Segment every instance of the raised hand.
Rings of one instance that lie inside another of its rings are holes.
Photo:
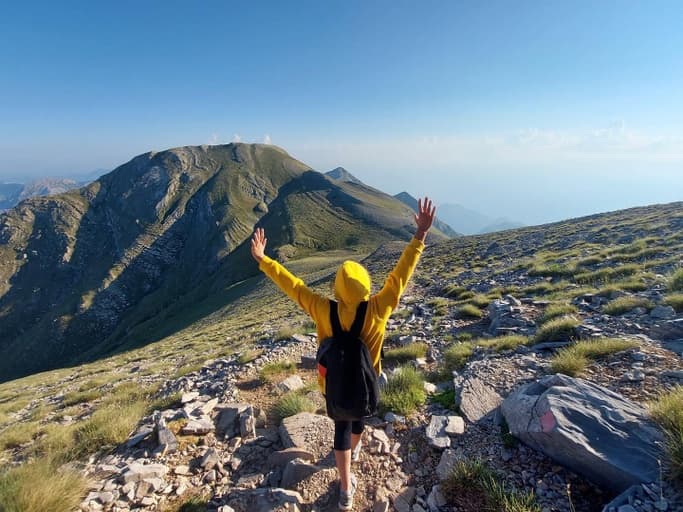
[[[267,238],[265,238],[265,232],[263,228],[257,228],[255,231],[251,240],[251,253],[254,259],[259,262],[263,259],[264,255],[265,248],[267,243]]]
[[[426,235],[430,228],[435,217],[436,208],[428,197],[423,198],[425,199],[418,199],[418,211],[414,216],[417,227],[415,238],[417,238],[424,242]]]

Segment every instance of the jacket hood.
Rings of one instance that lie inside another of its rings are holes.
[[[355,261],[347,260],[338,269],[335,280],[335,296],[337,300],[346,304],[356,304],[369,299],[371,288],[371,279],[366,269],[361,265]]]

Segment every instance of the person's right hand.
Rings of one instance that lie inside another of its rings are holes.
[[[251,253],[254,259],[258,262],[262,260],[265,254],[264,253],[267,242],[267,240],[265,237],[265,232],[263,228],[257,228],[255,231],[251,240]]]
[[[435,215],[436,208],[428,197],[423,198],[425,199],[418,199],[418,211],[414,216],[417,227],[415,237],[423,241],[424,242],[427,233],[432,225]]]

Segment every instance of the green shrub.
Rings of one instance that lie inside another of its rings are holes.
[[[411,343],[404,346],[386,350],[385,352],[384,359],[388,361],[393,361],[399,363],[403,363],[420,358],[425,358],[428,346],[425,343],[417,342],[415,343]]]
[[[650,300],[640,297],[628,296],[622,296],[611,301],[603,307],[603,312],[606,314],[616,316],[628,312],[638,307],[642,307],[650,310],[653,306]]]
[[[477,511],[518,512],[540,512],[540,506],[536,503],[533,493],[524,493],[506,488],[499,477],[480,461],[465,460],[457,462],[451,472],[441,483],[441,490],[447,502],[458,510]]]
[[[301,412],[315,412],[316,406],[308,397],[301,393],[297,392],[288,392],[278,399],[273,407],[273,411],[276,417],[280,420],[292,416]]]
[[[669,469],[673,477],[683,483],[683,386],[675,386],[671,390],[661,393],[657,399],[650,404],[650,409],[653,419],[659,423],[666,432],[667,445],[667,450],[669,461]]]
[[[675,311],[679,313],[683,312],[683,292],[678,294],[670,294],[665,297],[664,302],[668,305],[674,308]]]
[[[483,316],[483,312],[479,308],[472,304],[465,304],[457,308],[457,316],[461,318],[480,318]]]
[[[76,510],[83,496],[86,492],[86,480],[79,472],[69,469],[57,469],[41,459],[5,471],[0,474],[0,509],[4,512],[31,512]]]
[[[546,308],[543,314],[539,319],[539,323],[542,324],[547,322],[558,317],[575,314],[578,312],[576,307],[570,304],[549,304]]]
[[[574,330],[580,323],[578,320],[570,316],[564,316],[550,320],[539,327],[534,337],[534,342],[537,343],[548,341],[553,341],[571,338],[574,334]]]
[[[669,283],[669,287],[670,291],[675,292],[683,291],[683,268],[680,268],[671,275]]]
[[[430,402],[438,404],[445,408],[455,411],[458,409],[455,404],[455,393],[454,389],[449,389],[430,396]]]
[[[563,373],[567,375],[574,376],[579,375],[586,367],[590,360],[594,360],[608,355],[635,347],[637,343],[631,340],[620,338],[598,338],[593,340],[586,340],[580,341],[557,352],[551,361],[551,367],[554,373]]]
[[[380,410],[383,414],[389,411],[404,415],[408,415],[415,411],[418,407],[424,404],[426,400],[426,394],[424,390],[424,382],[420,373],[412,367],[405,365],[390,375],[387,383],[381,391]]]
[[[272,382],[276,376],[281,376],[285,374],[292,374],[296,370],[296,366],[294,362],[287,360],[281,361],[268,363],[263,366],[259,373],[259,377],[262,382]]]
[[[515,349],[519,346],[528,344],[530,338],[520,335],[506,335],[493,338],[476,340],[474,343],[479,346],[492,349],[496,352],[500,352],[506,350],[511,350]]]

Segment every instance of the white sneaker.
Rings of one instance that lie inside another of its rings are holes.
[[[353,497],[355,494],[357,487],[357,480],[354,474],[351,474],[351,488],[349,492],[346,492],[340,489],[340,494],[338,504],[338,508],[341,510],[352,510],[353,506]]]
[[[352,462],[356,462],[359,460],[362,447],[362,441],[359,441],[357,445],[353,451],[352,450],[352,454],[351,458]]]

